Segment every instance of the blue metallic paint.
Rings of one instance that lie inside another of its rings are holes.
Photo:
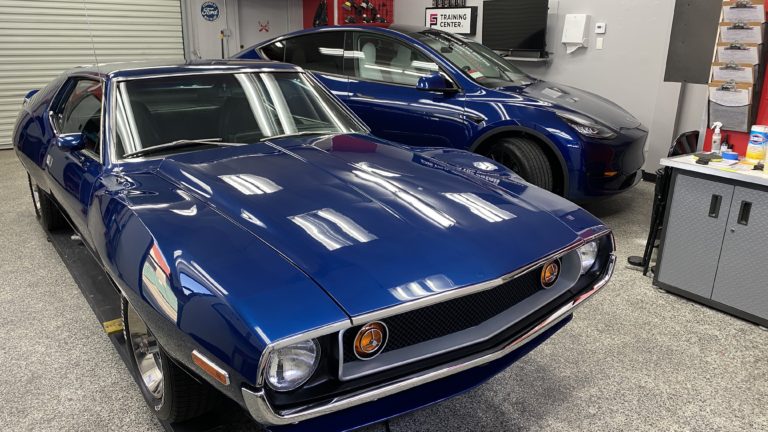
[[[390,289],[438,274],[453,282],[449,289],[501,276],[588,235],[606,230],[601,222],[574,204],[528,184],[504,168],[489,170],[489,160],[461,150],[405,147],[366,135],[274,139],[270,142],[176,154],[163,160],[153,159],[117,162],[111,161],[111,97],[115,80],[165,74],[291,68],[282,64],[253,62],[199,62],[176,66],[140,67],[110,71],[80,69],[64,75],[35,95],[20,113],[13,138],[17,155],[33,180],[61,206],[91,251],[151,329],[170,356],[190,370],[196,370],[189,355],[195,348],[228,371],[233,385],[223,387],[203,373],[202,377],[242,405],[241,385],[254,386],[261,353],[269,343],[334,323],[348,323],[351,316],[402,303]],[[47,112],[66,81],[74,77],[91,77],[105,82],[101,161],[81,150],[68,151],[55,145],[56,137]],[[349,220],[370,235],[356,231],[347,238],[349,244],[331,252],[290,218],[329,209],[325,216],[340,228]],[[155,245],[170,268],[169,287],[173,300],[164,308],[141,281],[146,258]],[[444,397],[482,382],[520,356],[516,354],[479,371],[463,375],[462,386],[452,380],[433,384]],[[492,224],[443,193],[472,193],[509,218]],[[264,193],[247,195],[225,181],[227,175],[252,175],[266,180]],[[410,390],[419,403],[391,403],[388,417],[434,401],[428,390]],[[450,231],[433,218],[438,213],[453,221]]]
[[[560,193],[573,200],[582,200],[619,193],[635,185],[640,179],[640,171],[645,159],[644,148],[647,132],[632,116],[615,104],[601,97],[581,90],[543,81],[496,89],[484,87],[471,79],[432,48],[408,35],[412,28],[402,32],[395,29],[355,26],[332,27],[303,30],[260,43],[235,55],[239,59],[262,59],[260,49],[276,41],[306,34],[331,31],[373,32],[396,39],[414,47],[436,63],[459,88],[460,92],[428,92],[412,87],[315,72],[316,76],[370,126],[373,135],[414,146],[450,147],[484,153],[496,138],[509,134],[530,136],[544,145],[562,175]],[[616,130],[619,136],[608,141],[583,137],[555,114],[555,110],[574,111],[590,116]],[[547,89],[555,88],[562,97],[548,95]],[[615,175],[608,177],[604,173],[616,171]]]

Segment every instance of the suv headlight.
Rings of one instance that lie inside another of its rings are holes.
[[[271,352],[267,369],[267,383],[273,390],[284,392],[294,390],[304,384],[314,373],[318,365],[320,357],[320,347],[317,341],[313,339],[308,341],[301,342],[277,349]]]
[[[614,139],[617,135],[614,131],[605,126],[600,124],[593,120],[585,116],[569,112],[557,111],[557,115],[572,127],[580,134],[588,137],[600,139]]]
[[[595,240],[582,246],[577,249],[578,254],[581,261],[581,274],[584,275],[591,269],[595,262],[597,258],[598,249],[598,244]]]

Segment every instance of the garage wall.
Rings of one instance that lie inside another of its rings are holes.
[[[675,3],[675,0],[550,0],[550,12],[547,35],[548,50],[553,53],[551,62],[547,64],[520,64],[519,66],[536,77],[585,89],[611,99],[635,115],[650,131],[647,147],[646,171],[656,171],[660,157],[665,156],[674,135],[681,89],[681,84],[663,82]],[[571,54],[567,54],[561,42],[564,16],[573,13],[591,14],[591,28],[589,32],[589,49],[582,48]],[[595,49],[596,36],[593,27],[596,22],[607,22],[607,32],[604,36],[604,50]]]
[[[268,39],[303,28],[303,15],[302,0],[239,0],[239,14],[240,44],[245,48]],[[268,30],[262,26],[268,24]]]
[[[127,2],[120,0],[0,0],[0,110],[0,147],[10,146],[12,128],[23,98],[28,90],[42,87],[64,70],[80,65],[109,62],[163,58],[183,58],[183,45],[180,0],[134,0]]]
[[[664,71],[674,9],[675,0],[549,0],[550,11],[547,35],[548,51],[553,52],[550,63],[517,63],[520,67],[535,77],[577,87],[593,92],[612,100],[627,109],[650,129],[646,170],[653,171],[657,168],[659,159],[664,156],[677,129],[696,124],[693,129],[699,128],[696,110],[703,105],[694,103],[687,106],[683,125],[676,122],[681,91],[680,83],[663,83]],[[564,16],[571,13],[591,14],[590,47],[567,55],[561,41]],[[424,8],[431,6],[431,0],[403,0],[396,3],[396,18],[398,23],[405,24],[423,25]],[[606,22],[605,49],[596,51],[594,28],[595,22]],[[470,0],[468,4],[474,5],[483,2]],[[689,93],[690,98],[695,99],[695,95]]]

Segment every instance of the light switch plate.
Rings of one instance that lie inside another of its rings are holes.
[[[606,32],[606,23],[602,22],[598,22],[600,23],[596,23],[595,28],[595,33],[598,34],[605,34]]]
[[[596,48],[597,50],[601,50],[604,49],[604,39],[603,37],[600,37],[596,38]]]

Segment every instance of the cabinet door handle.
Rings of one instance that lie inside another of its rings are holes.
[[[738,221],[737,219],[738,224],[746,226],[748,225],[752,207],[752,203],[747,201],[742,201],[741,204],[738,216]]]
[[[722,200],[722,195],[713,194],[711,200],[709,210],[709,217],[717,219],[719,216]]]

